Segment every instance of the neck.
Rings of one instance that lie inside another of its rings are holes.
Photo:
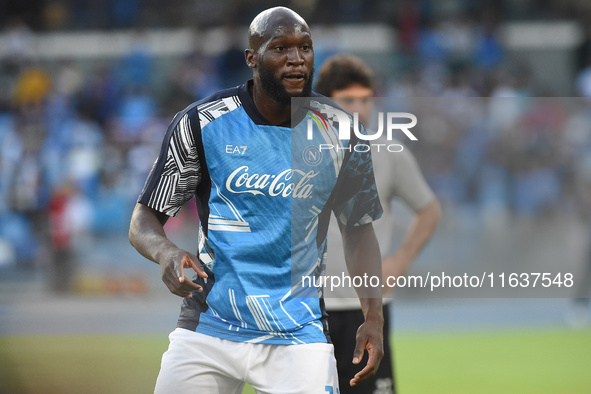
[[[276,125],[282,124],[288,121],[291,116],[291,106],[279,103],[267,95],[263,90],[260,84],[256,80],[250,92],[254,104],[257,109],[271,124]]]

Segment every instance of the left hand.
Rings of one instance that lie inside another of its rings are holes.
[[[350,381],[350,385],[354,386],[376,374],[379,366],[384,354],[383,345],[383,323],[376,320],[370,320],[362,324],[357,331],[356,341],[356,345],[353,356],[353,363],[358,365],[361,361],[365,350],[369,354],[368,361],[364,368],[355,375]]]

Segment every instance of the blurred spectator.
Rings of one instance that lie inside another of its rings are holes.
[[[56,189],[50,200],[48,209],[52,256],[49,263],[49,286],[52,291],[59,293],[68,292],[71,288],[74,275],[74,262],[72,254],[72,234],[70,226],[69,210],[70,196],[73,193],[72,186],[67,183]]]
[[[0,214],[7,212],[11,209],[11,199],[13,179],[15,175],[17,166],[23,150],[23,144],[16,131],[15,118],[14,114],[5,113],[0,116]]]
[[[13,95],[13,103],[19,107],[28,106],[40,105],[43,99],[45,99],[51,88],[52,84],[50,76],[43,68],[38,65],[32,65],[25,69],[19,76],[16,83]]]
[[[440,22],[435,20],[429,20],[421,30],[418,43],[418,54],[421,61],[425,64],[441,64],[445,62],[447,54],[444,37],[440,29]]]
[[[67,5],[65,0],[53,0],[48,2],[45,6],[43,10],[43,18],[45,27],[49,30],[58,30],[67,29],[70,17],[70,11]]]
[[[458,13],[453,15],[448,19],[444,20],[441,26],[442,42],[447,51],[451,64],[464,64],[469,61],[475,45],[474,40],[474,28],[470,19],[464,14]]]
[[[490,70],[499,65],[503,62],[505,56],[505,52],[494,30],[484,27],[477,36],[475,44],[474,55],[474,62],[477,67],[479,67]]]
[[[31,270],[39,267],[35,264],[39,247],[39,241],[35,236],[32,226],[31,221],[24,215],[12,212],[0,214],[0,240],[7,245],[5,253],[8,253],[8,258],[12,263],[16,263],[19,269]]]
[[[398,35],[400,43],[400,51],[405,54],[409,55],[413,55],[415,52],[420,32],[419,33],[420,21],[420,7],[419,2],[411,0],[404,0],[401,4],[397,17],[394,22],[394,26],[398,31]]]
[[[454,68],[450,68],[446,81],[444,89],[441,95],[443,97],[477,97],[479,96],[478,92],[472,84],[471,77],[472,77],[470,68],[465,67],[458,67]]]
[[[153,75],[153,68],[154,56],[149,50],[147,43],[148,38],[146,30],[140,29],[136,29],[132,34],[132,48],[122,59],[120,70],[120,76],[124,89],[136,89],[140,88],[145,89],[151,87]]]
[[[155,116],[156,110],[156,103],[152,96],[147,92],[145,88],[138,87],[131,90],[122,97],[117,114],[119,123],[113,136],[115,140],[131,142],[139,140],[141,135],[150,121]]]
[[[511,65],[507,65],[497,69],[497,83],[495,88],[491,94],[492,97],[527,97],[532,95],[530,83],[531,82],[529,69],[526,65],[520,64],[515,64]]]
[[[65,146],[66,150],[64,156],[66,159],[65,168],[66,180],[73,181],[82,194],[91,197],[97,194],[100,187],[100,172],[103,159],[102,154],[102,149],[104,142],[104,138],[103,131],[100,127],[97,122],[92,119],[90,115],[92,109],[82,106],[78,110],[74,118],[65,124],[63,129]]]
[[[194,50],[179,61],[172,72],[172,90],[171,94],[173,98],[178,100],[177,95],[180,95],[186,102],[180,106],[184,107],[188,105],[192,102],[206,97],[210,94],[218,90],[223,88],[221,79],[214,59],[205,56],[198,50]],[[228,61],[237,61],[236,52],[232,54],[228,53],[222,55],[221,62],[225,67],[229,67]],[[242,54],[239,65],[245,68],[245,64],[244,55]],[[233,78],[228,78],[224,82],[232,83]],[[231,67],[238,67],[234,63]]]
[[[124,233],[128,228],[129,221],[135,200],[132,195],[140,190],[142,186],[138,186],[134,174],[130,175],[130,171],[122,171],[123,163],[119,162],[116,173],[107,171],[103,172],[100,192],[93,200],[93,210],[95,213],[92,218],[92,225],[91,229],[94,234],[101,234]],[[146,177],[148,173],[143,173]]]
[[[104,128],[109,120],[116,114],[120,104],[120,97],[122,93],[122,87],[114,72],[115,65],[110,63],[100,62],[94,65],[89,74],[85,75],[85,81],[81,93],[80,99],[87,108],[92,108],[92,117]]]
[[[9,267],[15,264],[16,256],[13,248],[11,244],[6,240],[0,237],[0,270],[5,267]]]
[[[83,87],[85,76],[78,63],[72,59],[63,59],[58,62],[57,70],[54,77],[55,83],[55,92],[68,98],[73,98],[78,96]]]
[[[1,238],[9,239],[11,244],[15,247],[17,257],[20,267],[29,269],[37,268],[37,253],[46,233],[46,219],[44,208],[47,197],[47,191],[43,173],[43,168],[39,160],[41,153],[41,145],[45,136],[44,131],[39,122],[43,120],[33,116],[27,118],[23,114],[17,118],[14,124],[14,130],[9,131],[2,140],[2,160],[4,185],[7,189],[5,193],[8,210],[2,217],[2,227],[6,233]],[[31,115],[39,115],[33,111],[24,113]]]
[[[217,74],[220,75],[220,82],[223,87],[231,87],[239,85],[249,78],[248,69],[245,65],[244,49],[248,44],[243,40],[244,36],[243,32],[230,28],[229,31],[230,43],[225,51],[219,56],[217,68]]]

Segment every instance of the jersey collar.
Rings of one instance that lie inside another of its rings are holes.
[[[239,98],[246,112],[254,123],[258,125],[265,125],[292,128],[292,121],[291,119],[279,125],[273,125],[259,112],[255,105],[249,92],[254,82],[252,79],[239,87]],[[295,114],[294,121],[297,124],[302,121],[306,114],[307,110],[303,108]]]

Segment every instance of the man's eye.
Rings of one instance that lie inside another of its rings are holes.
[[[301,50],[308,51],[312,48],[311,47],[310,45],[303,45],[301,48],[303,49]]]
[[[280,51],[286,50],[285,49],[285,47],[283,46],[277,46],[276,45],[275,50]]]

